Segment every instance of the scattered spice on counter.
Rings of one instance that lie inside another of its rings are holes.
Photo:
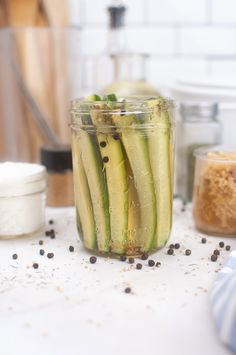
[[[33,265],[32,265],[34,269],[38,269],[39,265],[38,263],[33,263]]]
[[[51,252],[47,254],[47,257],[50,259],[54,257],[54,253]]]
[[[51,218],[49,221],[49,224],[53,224],[54,222]]]
[[[224,243],[222,240],[220,243],[219,241],[219,247],[223,248],[225,244]]]
[[[43,243],[43,240],[40,240],[39,243],[39,245],[43,245],[44,241]]]
[[[174,246],[175,249],[179,249],[180,247],[180,243],[175,243]]]
[[[126,287],[124,291],[126,293],[131,293],[131,288],[130,287]]]
[[[136,269],[139,270],[143,269],[142,268],[142,264],[141,263],[137,263],[136,265]]]
[[[40,249],[39,253],[41,254],[39,255],[44,255],[45,253],[46,252],[42,249]]]
[[[174,251],[173,248],[169,248],[167,251],[167,254],[170,255],[174,255]]]
[[[161,262],[156,262],[156,267],[161,267]]]
[[[147,254],[146,252],[142,254],[141,257],[142,260],[147,260],[149,256],[148,253]]]
[[[231,247],[230,245],[226,245],[225,249],[228,251],[230,251]]]
[[[212,256],[211,254],[211,260],[212,262],[216,262],[218,258],[217,255],[213,254]]]
[[[186,249],[185,252],[186,257],[187,256],[191,255],[191,250],[190,249]]]
[[[50,231],[48,230],[45,231],[45,236],[48,236],[46,237],[50,236]]]
[[[51,239],[55,239],[55,231],[56,230],[52,229],[50,231],[50,237]]]
[[[217,249],[215,249],[213,253],[214,254],[218,256],[219,254],[220,256],[220,251]]]
[[[154,260],[150,259],[149,261],[148,259],[148,266],[153,267],[155,264]]]
[[[124,262],[128,259],[127,258],[125,255],[121,255],[119,259],[120,259],[120,261]]]
[[[170,249],[174,249],[175,247],[175,245],[174,244],[170,244],[169,247]]]
[[[136,261],[135,260],[133,257],[129,257],[128,260],[129,263],[132,264]]]
[[[207,239],[203,237],[201,240],[201,243],[204,244],[207,242]]]
[[[69,250],[70,252],[74,252],[74,247],[73,246],[69,246]]]
[[[15,260],[19,257],[18,256],[15,252],[12,256],[13,260]]]
[[[95,264],[97,260],[97,257],[95,256],[91,256],[89,260],[91,264]]]

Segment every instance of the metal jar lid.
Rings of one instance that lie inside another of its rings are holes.
[[[72,154],[71,147],[68,145],[61,145],[59,146],[42,146],[40,150],[41,160],[41,164],[42,164],[50,171],[61,172],[67,170],[72,170]]]

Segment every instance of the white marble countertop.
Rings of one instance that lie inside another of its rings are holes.
[[[229,253],[224,250],[216,263],[209,261],[209,257],[220,239],[215,237],[207,237],[207,244],[201,244],[201,235],[195,231],[192,224],[190,207],[183,213],[179,201],[175,201],[174,216],[174,226],[170,242],[180,242],[181,248],[172,256],[167,255],[166,248],[153,255],[152,259],[162,262],[160,268],[150,268],[144,260],[143,270],[136,270],[134,266],[117,260],[98,258],[97,263],[93,265],[89,263],[89,255],[78,240],[75,226],[74,209],[47,209],[47,221],[53,218],[56,232],[56,239],[51,239],[41,234],[33,238],[0,241],[0,354],[5,355],[78,355],[124,355],[129,354],[142,355],[147,353],[165,355],[225,355],[230,353],[220,343],[217,338],[210,312],[208,292],[219,268]],[[38,255],[40,247],[55,254],[53,259]],[[224,239],[231,247],[236,247],[236,239]],[[132,294],[124,293],[125,286],[131,286]],[[187,257],[183,251],[189,247],[193,253]],[[36,271],[32,266],[33,262],[39,263],[39,267]],[[13,252],[18,254],[18,260],[11,259]],[[69,252],[69,245],[75,246],[75,252]],[[44,240],[44,246],[37,244],[40,239]]]

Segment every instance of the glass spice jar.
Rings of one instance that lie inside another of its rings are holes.
[[[47,204],[48,206],[57,207],[72,206],[74,203],[73,177],[72,166],[72,156],[71,147],[67,146],[42,146],[41,149],[41,162],[47,169],[48,181]]]
[[[228,151],[221,147],[214,147],[209,148],[200,148],[195,151],[196,160],[196,164],[194,185],[193,208],[193,216],[196,227],[199,231],[212,235],[227,236],[236,236],[236,151]]]
[[[182,199],[184,203],[191,201],[192,199],[194,172],[195,163],[194,150],[200,147],[204,146],[217,145],[221,143],[221,134],[222,128],[220,123],[217,118],[218,110],[218,105],[214,103],[203,102],[201,103],[185,102],[180,104],[180,121],[177,125],[176,142],[176,193]]]

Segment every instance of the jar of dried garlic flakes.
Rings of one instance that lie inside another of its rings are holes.
[[[236,236],[236,151],[232,152],[226,151],[219,147],[213,148],[200,148],[195,151],[196,162],[194,188],[193,211],[193,216],[197,229],[207,234],[231,236]]]

